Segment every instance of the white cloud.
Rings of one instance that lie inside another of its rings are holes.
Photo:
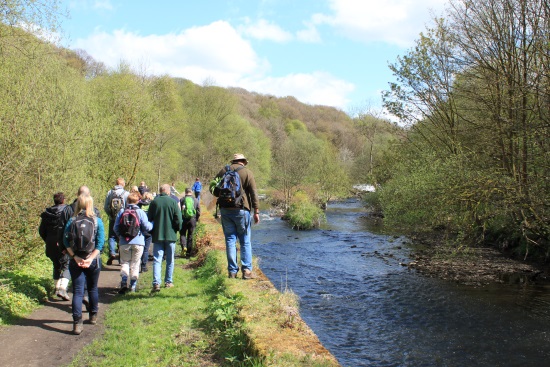
[[[110,0],[96,0],[93,5],[93,9],[113,10],[114,8]]]
[[[293,39],[292,34],[284,30],[276,24],[268,21],[264,19],[260,19],[254,23],[251,23],[249,19],[247,18],[244,25],[240,26],[239,29],[240,33],[251,38],[262,40],[269,40],[282,43],[287,42]]]
[[[448,0],[380,0],[376,1],[338,0],[329,0],[329,5],[333,13],[329,15],[325,14],[315,14],[312,18],[313,23],[318,25],[327,24],[335,28],[347,37],[364,42],[385,42],[408,48],[431,19],[430,9],[437,14],[442,10]]]
[[[231,25],[222,21],[218,21],[205,26],[190,28],[178,34],[154,35],[142,36],[138,34],[122,30],[117,30],[112,33],[97,32],[85,39],[80,39],[76,41],[75,47],[84,49],[95,58],[103,62],[110,67],[116,67],[122,59],[131,62],[140,60],[148,65],[150,73],[157,75],[168,74],[177,77],[184,77],[200,84],[204,79],[210,78],[221,84],[232,84],[244,74],[259,72],[266,67],[266,62],[260,59],[247,41],[243,40]]]
[[[317,29],[313,23],[309,22],[305,22],[305,24],[306,28],[297,32],[296,35],[297,39],[304,42],[313,43],[319,43],[321,42],[321,38],[319,33]]]
[[[155,35],[144,36],[124,30],[117,30],[112,33],[97,31],[88,38],[77,40],[74,47],[84,49],[97,60],[104,62],[108,67],[115,68],[123,61],[128,62],[136,69],[144,68],[146,73],[156,75],[166,75],[185,78],[199,84],[209,79],[214,84],[225,87],[241,87],[251,91],[278,96],[293,96],[303,102],[344,108],[348,102],[347,97],[355,88],[353,84],[335,77],[327,73],[317,72],[306,74],[293,74],[281,77],[272,77],[266,76],[270,68],[269,62],[259,57],[248,41],[244,40],[228,22],[218,21],[205,26],[191,28],[177,34]]]
[[[242,86],[246,89],[279,97],[292,96],[305,103],[332,106],[343,109],[348,105],[349,101],[345,96],[354,91],[355,87],[352,83],[339,79],[327,73],[321,72],[315,72],[307,74],[292,74],[282,77],[269,77],[257,80],[247,79],[242,79]]]

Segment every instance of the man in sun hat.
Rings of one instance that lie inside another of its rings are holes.
[[[256,224],[260,222],[259,213],[259,201],[256,189],[256,185],[253,173],[246,166],[249,162],[242,153],[235,153],[230,165],[223,168],[216,176],[216,178],[222,178],[229,170],[234,171],[238,174],[241,186],[242,199],[237,200],[236,206],[222,206],[219,199],[222,226],[225,238],[226,246],[226,252],[228,263],[228,273],[230,278],[236,278],[239,268],[237,261],[237,254],[236,243],[238,238],[240,246],[241,267],[243,279],[250,279],[254,277],[252,271],[251,221],[252,217]]]

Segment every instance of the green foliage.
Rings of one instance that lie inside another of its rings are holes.
[[[286,214],[287,217],[292,228],[299,230],[305,230],[319,227],[322,223],[326,221],[326,217],[323,211],[318,206],[311,202],[308,196],[303,193],[297,193],[294,197],[289,209]]]
[[[200,86],[183,79],[142,75],[124,62],[115,70],[110,70],[81,50],[73,51],[62,49],[42,41],[24,31],[9,27],[9,32],[2,25],[0,35],[1,56],[0,81],[3,87],[0,91],[0,205],[0,263],[4,269],[17,266],[30,253],[36,254],[43,245],[36,232],[39,222],[39,213],[52,204],[52,193],[63,191],[70,203],[79,186],[84,184],[90,187],[96,206],[100,208],[106,191],[112,187],[117,177],[123,177],[129,187],[143,180],[155,191],[160,184],[173,181],[179,187],[199,176],[206,183],[237,151],[246,155],[260,189],[272,185],[281,192],[285,208],[298,188],[307,187],[314,202],[323,203],[335,197],[346,195],[350,174],[367,169],[353,163],[361,161],[365,143],[349,116],[334,108],[302,104],[292,97],[279,98],[209,85]],[[14,1],[3,5],[13,13],[2,13],[24,21],[45,15],[41,24],[54,24],[58,16],[57,1],[51,3]],[[11,31],[20,33],[23,37],[1,37]],[[20,8],[21,4],[29,4],[29,9]]]
[[[198,277],[208,282],[208,289],[211,300],[206,310],[207,314],[204,325],[210,335],[216,340],[216,354],[223,358],[231,365],[250,365],[242,362],[251,362],[257,359],[246,357],[249,352],[249,340],[239,313],[242,306],[243,298],[243,294],[229,294],[226,290],[225,277],[218,273],[218,266],[216,256],[212,250],[207,255],[206,259],[202,267],[197,270]]]
[[[44,301],[53,288],[51,278],[51,261],[44,256],[40,256],[37,261],[37,257],[33,257],[33,262],[29,263],[25,266],[13,271],[4,270],[0,270],[0,325],[10,324],[19,317],[23,317],[38,307],[40,303]]]
[[[273,171],[277,172],[272,177],[272,186],[282,191],[285,201],[285,206],[288,206],[293,195],[300,185],[316,182],[322,178],[318,176],[318,168],[321,164],[319,152],[323,150],[323,141],[317,138],[310,132],[297,130],[274,152],[274,160]]]
[[[291,119],[293,120],[288,120],[285,125],[285,131],[287,135],[291,135],[296,131],[307,131],[307,128],[304,123],[299,120],[295,119]]]
[[[532,8],[517,0],[506,1],[504,6],[495,6],[495,1],[479,2],[465,0],[454,2],[445,19],[436,19],[433,27],[420,37],[413,49],[390,67],[398,80],[384,96],[386,108],[410,124],[408,149],[417,154],[403,155],[404,160],[384,185],[383,204],[392,218],[401,217],[404,223],[430,225],[447,221],[471,242],[497,243],[503,246],[516,246],[525,256],[534,251],[547,257],[550,249],[549,211],[547,203],[550,172],[549,116],[547,107],[548,71],[550,64],[547,57],[549,36],[539,25],[537,19],[544,18],[550,9],[550,4],[542,1]],[[417,185],[420,192],[415,200],[412,195]],[[415,167],[413,171],[402,166]],[[426,159],[430,153],[434,159]]]
[[[351,184],[345,171],[345,167],[339,162],[337,153],[331,145],[325,141],[317,153],[317,162],[314,169],[315,177],[315,186],[317,190],[317,201],[322,205],[328,203],[331,199],[339,197],[346,197],[349,193]]]

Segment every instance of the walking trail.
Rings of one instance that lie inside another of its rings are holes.
[[[98,322],[95,326],[87,323],[88,315],[83,313],[84,327],[83,333],[77,336],[72,334],[73,323],[71,309],[71,301],[64,301],[56,299],[50,299],[40,308],[14,325],[0,329],[0,367],[60,366],[69,364],[80,350],[103,332],[103,321],[106,309],[117,293],[117,287],[120,282],[119,267],[115,260],[115,265],[110,266],[104,265],[99,278],[99,305]]]

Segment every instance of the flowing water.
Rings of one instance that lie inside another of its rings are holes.
[[[300,297],[301,316],[342,366],[550,366],[550,288],[543,286],[529,286],[503,285],[478,288],[458,285],[420,275],[399,264],[410,261],[406,238],[380,234],[373,230],[360,201],[350,200],[329,205],[327,212],[327,224],[320,229],[309,231],[296,231],[289,229],[288,224],[278,218],[263,217],[261,223],[253,228],[252,238],[254,253],[260,260],[260,267],[279,290],[290,289]]]

